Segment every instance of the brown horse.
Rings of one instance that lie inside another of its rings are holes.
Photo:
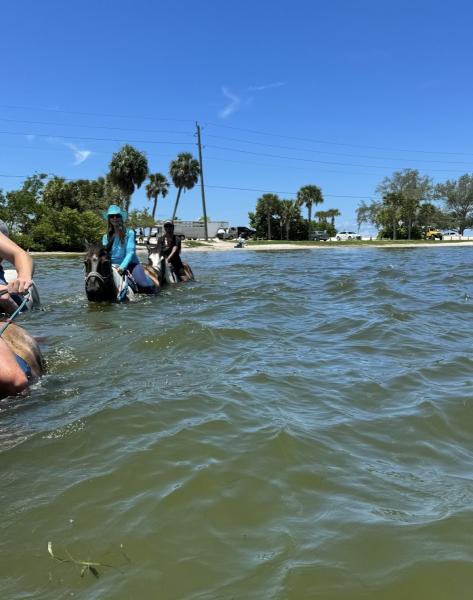
[[[85,288],[87,297],[89,301],[100,301],[118,302],[131,301],[135,299],[135,294],[139,292],[137,288],[126,276],[122,277],[114,267],[113,269],[109,251],[101,244],[96,244],[89,247],[84,258],[85,274]],[[143,265],[145,272],[152,280],[155,286],[154,292],[159,292],[160,288],[160,283],[158,279],[158,274],[151,266]]]

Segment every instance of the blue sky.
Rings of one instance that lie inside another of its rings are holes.
[[[320,209],[337,208],[343,213],[336,223],[339,229],[356,227],[355,210],[362,198],[369,201],[382,178],[402,168],[416,168],[440,182],[473,171],[472,122],[472,37],[473,5],[465,1],[345,1],[258,0],[223,3],[215,0],[168,2],[136,0],[24,1],[1,3],[2,27],[0,46],[3,85],[0,100],[0,187],[6,190],[20,186],[21,179],[13,177],[40,171],[71,178],[93,178],[106,173],[112,153],[127,141],[147,154],[151,171],[167,173],[170,161],[182,150],[196,155],[195,121],[202,126],[207,207],[210,218],[244,225],[261,192],[276,191],[283,198],[293,198],[301,185],[318,184],[326,197]],[[202,215],[199,187],[184,194],[178,214],[181,219],[196,219]],[[158,202],[158,217],[170,216],[175,196],[174,188],[166,199]],[[141,208],[148,205],[143,188],[133,196],[132,207]]]

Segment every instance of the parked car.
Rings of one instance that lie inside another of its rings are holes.
[[[454,230],[450,230],[442,232],[443,234],[443,236],[456,236],[460,237],[460,233],[458,231]]]
[[[435,227],[426,227],[424,236],[426,240],[433,240],[437,239],[442,240],[443,238],[443,234]]]
[[[253,237],[256,232],[256,230],[249,228],[245,226],[240,226],[236,227],[230,227],[225,229],[221,228],[217,231],[217,238],[224,240],[229,240],[236,239],[241,236],[246,239]]]
[[[352,231],[341,231],[336,234],[336,239],[337,241],[358,240],[362,240],[361,235],[358,234]]]
[[[327,232],[328,231],[313,231],[311,234],[311,240],[316,241],[327,241],[331,238],[330,237]]]

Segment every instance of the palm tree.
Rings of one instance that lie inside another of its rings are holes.
[[[173,212],[172,219],[174,222],[181,193],[183,189],[191,190],[197,182],[200,174],[200,166],[198,161],[194,159],[191,153],[180,153],[175,160],[172,161],[170,165],[170,176],[173,181],[174,185],[178,188],[178,192]]]
[[[287,200],[282,200],[280,203],[281,220],[281,224],[286,227],[286,239],[289,240],[290,224],[293,218],[296,217],[299,209],[295,201]]]
[[[148,164],[145,155],[134,148],[133,146],[126,144],[117,152],[113,154],[109,167],[110,167],[109,177],[110,181],[120,189],[125,201],[125,208],[128,212],[131,196],[135,190],[135,186],[139,188],[146,178],[148,174]]]
[[[342,215],[338,209],[330,209],[327,211],[327,217],[331,219],[331,224],[332,228],[335,228],[335,222],[334,224],[335,218],[336,217],[338,217]]]
[[[315,204],[316,205],[323,203],[323,197],[321,189],[315,185],[308,185],[301,187],[297,194],[297,202],[299,206],[305,205],[308,210],[308,238],[310,241],[311,227],[311,220],[312,206]]]
[[[267,193],[262,195],[258,202],[258,203],[262,209],[266,214],[267,220],[267,230],[268,232],[267,237],[269,241],[271,238],[271,220],[273,215],[277,209],[280,202],[279,197],[275,194]]]
[[[146,186],[146,195],[149,200],[152,198],[154,199],[152,214],[153,220],[154,222],[156,212],[158,195],[161,195],[164,199],[168,193],[169,189],[169,182],[163,174],[159,173],[151,174],[150,173],[149,178],[150,182]]]

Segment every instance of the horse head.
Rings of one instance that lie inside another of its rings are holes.
[[[116,299],[116,292],[113,277],[111,260],[108,250],[100,244],[90,245],[87,250],[84,258],[85,272],[85,289],[88,300],[93,301],[108,301]]]

